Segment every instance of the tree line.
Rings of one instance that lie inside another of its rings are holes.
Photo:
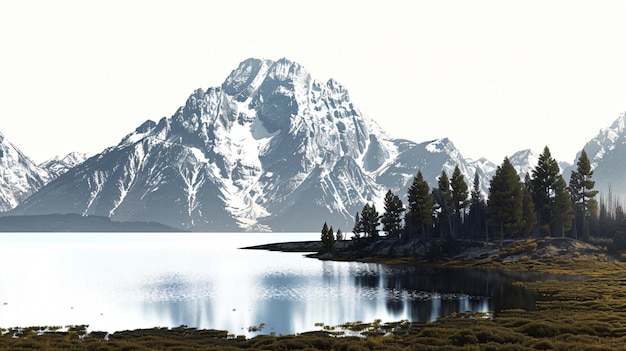
[[[471,189],[457,165],[450,177],[443,170],[438,178],[437,186],[431,188],[419,170],[407,192],[407,202],[406,206],[398,195],[389,190],[384,199],[384,212],[380,215],[374,204],[365,204],[361,212],[356,213],[352,239],[375,238],[384,235],[391,239],[414,240],[437,239],[447,243],[455,243],[458,239],[491,241],[498,240],[502,243],[505,239],[558,236],[590,241],[591,237],[622,238],[626,249],[626,218],[622,206],[609,195],[608,200],[598,200],[590,161],[584,149],[581,154],[567,184],[547,145],[540,156],[536,167],[522,180],[507,157],[497,169],[489,184],[489,194],[485,197],[482,192],[479,176],[475,174]],[[330,241],[327,227],[323,234],[323,241]]]

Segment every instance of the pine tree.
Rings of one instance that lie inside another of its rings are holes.
[[[537,223],[536,211],[531,192],[532,186],[532,182],[529,174],[526,174],[523,188],[522,213],[522,219],[523,223],[522,226],[521,231],[526,239],[533,231]]]
[[[589,203],[597,195],[598,191],[593,189],[596,183],[592,179],[593,173],[590,161],[584,148],[577,162],[577,169],[572,171],[570,179],[569,188],[570,193],[573,204],[576,219],[575,223],[580,223],[580,231],[575,225],[575,233],[581,232],[583,240],[587,241],[590,235],[589,220],[591,213]]]
[[[571,230],[574,213],[572,206],[570,194],[565,181],[562,176],[558,176],[554,189],[553,211],[552,222],[553,232],[560,233],[562,237],[565,237],[565,233]]]
[[[363,232],[365,237],[369,237],[371,232],[371,223],[369,222],[369,218],[370,208],[369,203],[366,203],[362,209],[361,214],[361,220],[363,228]]]
[[[336,239],[337,241],[344,240],[344,236],[343,233],[340,228],[339,228],[336,233]]]
[[[380,216],[376,209],[375,205],[366,204],[363,208],[361,214],[361,220],[363,227],[365,236],[369,237],[378,238],[378,229],[377,229],[380,224]]]
[[[376,209],[375,203],[374,205],[373,203],[371,207],[370,205],[369,217],[368,217],[370,225],[370,236],[373,237],[377,238],[379,235],[378,227],[380,226],[380,219],[381,217],[379,213]]]
[[[432,225],[432,213],[434,200],[430,194],[430,189],[428,184],[424,179],[421,171],[418,171],[408,191],[407,198],[408,196],[407,213],[405,219],[408,234],[413,238],[417,237],[419,235],[426,236],[427,225]]]
[[[332,225],[329,227],[328,234],[326,244],[326,252],[334,252],[335,250],[335,236]]]
[[[548,147],[546,146],[539,158],[538,164],[532,172],[532,179],[533,189],[532,193],[533,199],[537,213],[537,220],[541,231],[550,237],[551,231],[550,225],[553,221],[554,201],[554,191],[559,174],[559,166],[556,160],[552,158]]]
[[[455,231],[455,237],[458,237],[463,224],[464,219],[462,216],[469,204],[469,200],[468,199],[469,195],[468,186],[463,175],[460,170],[458,166],[455,166],[452,177],[451,176],[450,184],[452,191],[452,200],[454,205],[455,217],[455,221],[454,225]]]
[[[334,246],[335,241],[334,238],[334,234],[332,230],[332,226],[329,230],[327,223],[325,222],[322,229],[321,233],[322,251],[324,253],[328,253],[334,251]]]
[[[454,208],[452,192],[447,174],[443,170],[438,180],[438,188],[432,190],[433,197],[437,206],[436,211],[438,212],[438,216],[437,216],[440,234],[441,239],[445,238],[451,237],[454,235],[452,223],[452,219],[454,215]]]
[[[500,232],[500,245],[502,246],[505,234],[509,236],[514,236],[518,234],[522,227],[522,203],[523,197],[522,188],[522,184],[516,171],[507,158],[505,158],[501,166],[498,166],[495,174],[490,183],[490,190],[487,208],[488,220],[491,226]]]
[[[387,235],[391,238],[399,239],[402,227],[402,215],[404,212],[404,207],[400,198],[389,190],[387,191],[384,201],[384,209],[385,211],[382,217],[381,221],[383,225],[383,231],[387,232]]]
[[[486,204],[481,190],[479,177],[478,173],[475,173],[470,199],[469,210],[469,216],[468,220],[470,229],[470,237],[473,239],[477,237],[485,231],[486,223]]]

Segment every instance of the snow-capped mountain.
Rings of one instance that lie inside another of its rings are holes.
[[[584,149],[589,157],[594,174],[592,179],[596,181],[595,189],[600,190],[601,194],[608,195],[609,188],[613,195],[625,201],[626,199],[626,113],[622,113],[613,123],[610,127],[601,129],[598,134],[585,145]],[[571,170],[576,168],[576,163],[580,155],[580,151],[576,156],[574,165],[565,172],[569,178]]]
[[[354,214],[365,202],[380,199],[383,190],[369,174],[385,166],[396,152],[394,144],[372,120],[364,117],[350,101],[347,90],[336,81],[321,82],[312,78],[308,71],[297,63],[284,59],[277,61],[250,59],[243,62],[229,76],[221,87],[196,90],[173,116],[156,122],[147,121],[126,137],[117,146],[109,148],[62,175],[17,208],[14,214],[71,213],[103,215],[120,220],[143,220],[158,221],[178,227],[199,230],[236,230],[247,229],[308,230],[319,227],[320,221],[336,222],[345,229]]]
[[[45,185],[52,176],[44,169],[39,167],[10,142],[0,133],[0,212],[5,212],[15,207],[30,195]]]
[[[6,210],[23,201],[11,214],[33,214],[72,213],[107,216],[115,220],[156,221],[177,228],[204,231],[274,230],[279,231],[317,231],[324,221],[345,231],[352,227],[354,215],[367,202],[374,202],[382,209],[382,198],[388,189],[406,199],[406,193],[416,173],[420,170],[431,187],[435,187],[442,169],[450,176],[458,164],[470,188],[477,173],[485,195],[497,165],[486,159],[466,160],[450,140],[445,138],[419,143],[391,138],[372,120],[351,103],[347,89],[333,79],[323,82],[316,79],[301,65],[289,60],[247,59],[232,71],[221,86],[195,90],[173,116],[156,121],[148,120],[113,146],[86,160],[84,154],[42,163],[49,172],[35,166],[17,151],[2,143],[3,172],[19,168],[5,165],[23,164],[38,176],[4,175],[0,190],[6,199],[6,192],[22,194],[4,201]],[[623,114],[610,128],[603,129],[585,148],[595,168],[596,188],[606,192],[610,183],[614,194],[621,194],[620,189],[625,189],[626,158],[625,119]],[[538,154],[528,149],[508,157],[522,178],[538,164]],[[57,175],[57,177],[26,200],[27,196]],[[571,169],[565,168],[562,173],[568,178]],[[31,183],[20,183],[19,179],[31,179]]]
[[[406,193],[418,171],[421,171],[424,178],[431,188],[437,187],[442,170],[451,178],[454,169],[457,165],[464,176],[467,184],[471,188],[475,174],[478,173],[481,187],[485,193],[489,186],[489,177],[485,171],[490,163],[485,160],[478,162],[472,162],[464,159],[460,152],[448,138],[443,138],[420,143],[404,140],[395,140],[394,143],[397,148],[397,157],[386,167],[379,172],[376,180],[386,188],[391,189],[406,199]]]
[[[39,167],[47,170],[53,178],[56,178],[62,174],[66,173],[68,170],[85,161],[89,156],[88,154],[79,152],[71,152],[64,156],[57,156],[40,164]]]
[[[537,167],[539,159],[539,154],[532,150],[526,149],[517,152],[510,156],[509,155],[509,160],[519,175],[521,180],[523,181],[527,173],[532,175],[532,171]]]
[[[115,220],[156,221],[178,228],[209,231],[262,230],[287,231],[317,231],[324,221],[345,231],[352,227],[354,215],[367,202],[381,203],[387,188],[404,197],[416,172],[421,169],[430,185],[435,187],[442,168],[450,175],[457,163],[470,184],[479,168],[466,162],[449,139],[440,139],[419,144],[390,138],[374,121],[365,116],[351,103],[347,89],[333,79],[324,82],[314,79],[304,67],[286,59],[277,60],[247,59],[234,69],[220,87],[196,90],[175,114],[158,122],[146,121],[118,144],[70,169],[18,206],[12,214],[73,213],[108,216]],[[489,186],[486,178],[482,180],[483,187]]]

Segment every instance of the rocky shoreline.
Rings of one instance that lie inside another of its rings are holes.
[[[283,242],[266,244],[247,247],[244,247],[240,249],[259,250],[277,251],[286,252],[297,252],[308,253],[317,252],[322,249],[322,245],[321,241],[297,241],[295,242]],[[344,249],[348,248],[351,244],[351,240],[345,240],[341,241],[337,241],[335,246],[339,249]]]
[[[570,238],[539,238],[505,241],[501,249],[499,242],[472,241],[457,241],[454,247],[446,247],[446,242],[432,241],[405,241],[381,238],[374,240],[363,240],[356,242],[349,240],[336,241],[335,251],[328,253],[321,252],[322,246],[321,241],[306,241],[273,243],[242,248],[247,249],[307,253],[307,257],[325,260],[371,262],[375,262],[391,264],[433,264],[467,266],[494,266],[499,269],[510,269],[517,270],[521,267],[526,270],[539,265],[534,264],[538,261],[546,263],[572,259],[607,262],[617,260],[609,254],[606,248],[596,246]]]

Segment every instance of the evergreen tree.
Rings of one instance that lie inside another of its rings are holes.
[[[450,180],[450,184],[452,191],[452,198],[454,206],[455,216],[455,221],[454,225],[455,231],[455,236],[458,237],[461,229],[463,225],[464,218],[462,217],[465,211],[469,204],[469,200],[468,199],[469,195],[468,186],[462,173],[457,165],[454,170],[452,176]]]
[[[391,238],[399,239],[402,227],[402,215],[404,212],[404,207],[400,198],[389,190],[387,191],[384,201],[384,209],[385,211],[382,217],[381,221],[383,225],[383,231],[387,232],[387,235]]]
[[[562,176],[559,175],[556,183],[554,189],[553,214],[551,223],[554,233],[560,233],[562,237],[565,237],[565,233],[571,230],[574,213],[572,206],[570,194],[565,181]]]
[[[522,227],[522,219],[523,199],[522,184],[518,175],[508,158],[505,158],[501,166],[498,166],[495,174],[490,183],[490,190],[487,208],[488,220],[490,225],[500,232],[500,245],[502,246],[505,234],[509,236],[514,236],[518,234]]]
[[[486,224],[486,205],[480,186],[480,181],[478,173],[475,173],[470,199],[469,210],[469,216],[468,220],[470,229],[470,237],[473,239],[482,236],[483,232],[485,232]]]
[[[575,224],[580,223],[580,228],[574,227],[575,233],[582,233],[582,239],[586,241],[589,239],[590,231],[589,225],[591,213],[589,203],[597,195],[598,191],[593,189],[596,183],[592,179],[593,173],[590,161],[584,148],[577,162],[577,169],[572,171],[570,179],[569,188],[570,193],[574,208],[575,218]]]
[[[378,229],[377,229],[380,224],[380,216],[376,209],[374,204],[372,205],[366,204],[363,208],[361,214],[361,220],[363,227],[365,236],[369,237],[378,238]]]
[[[602,195],[599,202],[599,213],[595,230],[594,235],[600,237],[609,238],[613,238],[620,223],[626,221],[626,214],[624,205],[621,203],[613,196],[611,187],[609,185],[609,190],[607,196]],[[589,201],[590,209],[593,211],[592,205],[598,206],[595,200]]]
[[[363,228],[363,232],[365,237],[369,237],[371,232],[371,225],[369,221],[370,206],[367,202],[362,209],[361,214],[361,220]]]
[[[407,212],[405,220],[407,231],[412,238],[414,238],[418,235],[426,236],[427,225],[432,225],[432,212],[434,201],[430,193],[430,189],[428,184],[424,179],[421,171],[418,171],[408,191],[407,198],[408,196]]]
[[[344,236],[343,233],[340,228],[339,228],[336,233],[336,239],[337,241],[344,240]]]
[[[336,241],[334,232],[332,226],[330,226],[328,233],[328,238],[326,244],[326,245],[327,252],[334,252],[335,250],[335,243]]]
[[[559,166],[556,160],[552,158],[548,147],[546,146],[539,158],[538,164],[532,172],[532,179],[533,189],[532,193],[533,199],[537,213],[537,219],[540,230],[548,236],[551,234],[551,225],[553,219],[555,188],[559,175]]]
[[[432,193],[436,204],[436,210],[438,214],[437,219],[441,239],[451,237],[454,235],[452,223],[452,219],[454,215],[454,208],[452,192],[447,174],[443,170],[438,180],[438,188],[433,189]]]
[[[335,249],[335,237],[331,226],[329,230],[327,223],[325,222],[322,229],[321,233],[322,251],[324,253],[329,253],[334,251]]]
[[[537,223],[536,211],[534,203],[532,199],[531,189],[532,183],[529,174],[526,174],[523,188],[522,215],[522,222],[523,220],[521,231],[526,239],[533,231]]]

